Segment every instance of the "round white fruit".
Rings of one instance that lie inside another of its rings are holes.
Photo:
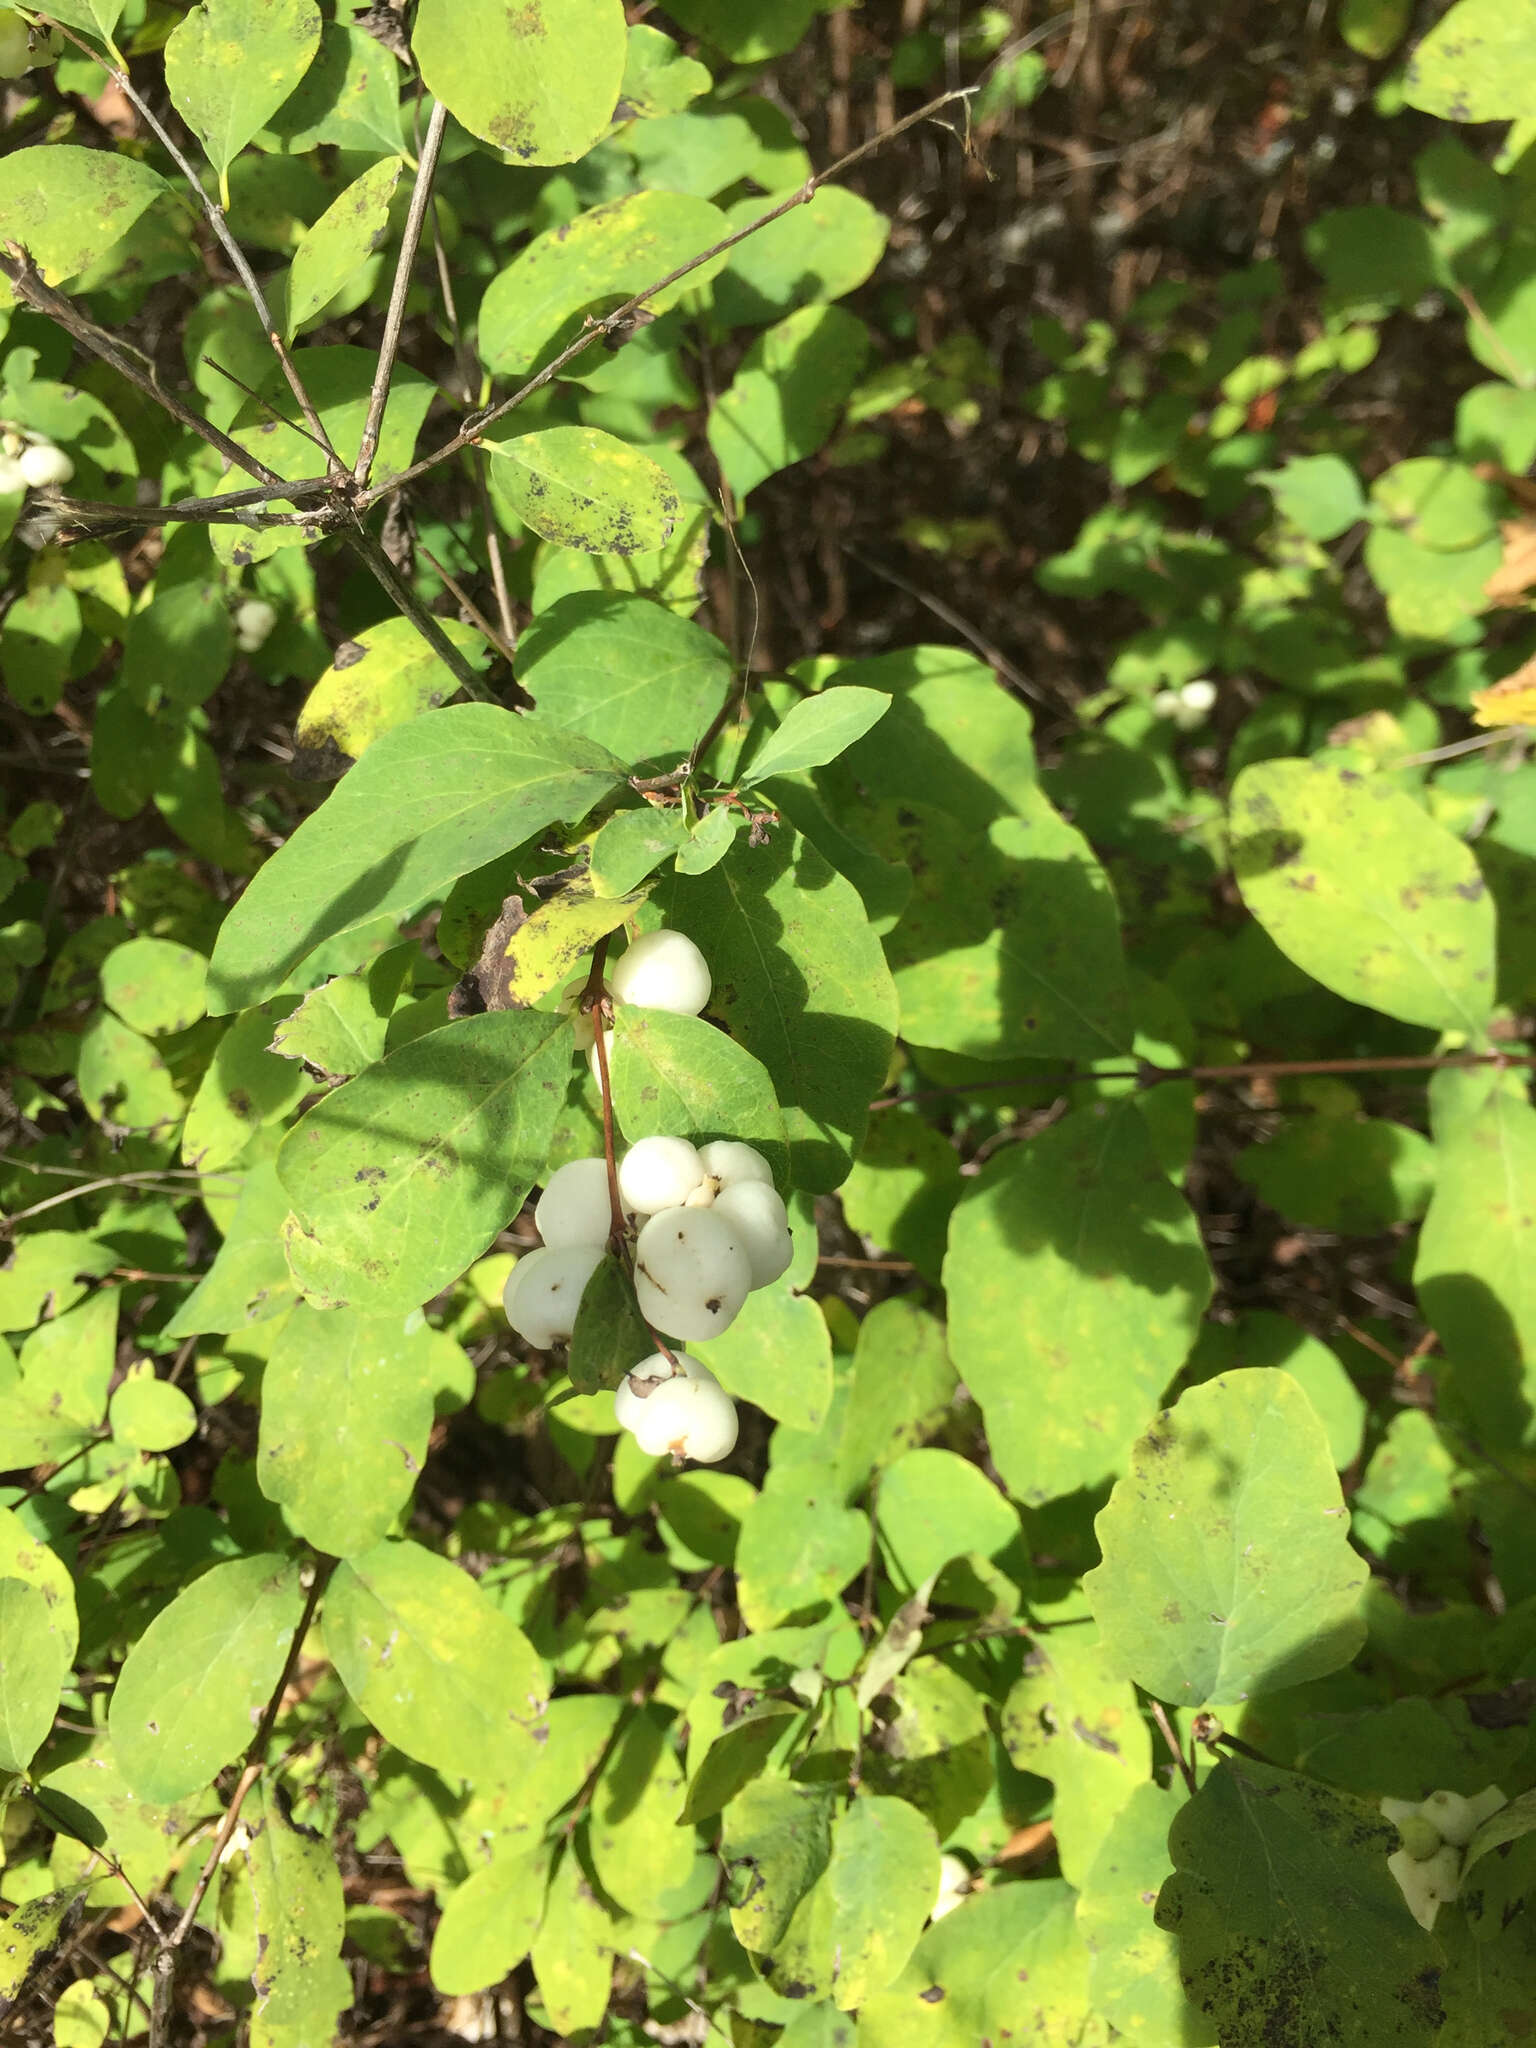
[[[1218,688],[1214,681],[1207,678],[1197,678],[1185,684],[1179,693],[1179,700],[1185,710],[1200,717],[1207,716],[1216,705],[1218,698]]]
[[[602,1245],[569,1245],[536,1249],[520,1258],[504,1288],[503,1303],[511,1327],[537,1349],[546,1350],[558,1342],[570,1340],[583,1290],[604,1254]]]
[[[699,1015],[710,998],[712,984],[709,968],[699,948],[683,932],[660,930],[636,938],[609,972],[614,999],[640,1007],[659,1009],[686,1015]]]
[[[743,1183],[758,1183],[772,1188],[773,1174],[768,1162],[751,1146],[736,1140],[713,1140],[700,1148],[700,1157],[707,1175],[716,1182],[718,1189],[723,1191]]]
[[[762,1288],[783,1275],[793,1259],[793,1246],[784,1203],[773,1187],[754,1181],[744,1181],[722,1188],[714,1201],[712,1213],[728,1222],[749,1259],[752,1289]]]
[[[633,1432],[653,1389],[662,1382],[677,1376],[688,1378],[713,1378],[704,1365],[685,1350],[673,1354],[679,1373],[674,1374],[673,1364],[664,1353],[656,1352],[634,1366],[616,1390],[614,1398],[615,1418],[620,1427]]]
[[[68,483],[74,475],[74,463],[65,451],[50,442],[32,442],[25,447],[18,459],[18,466],[25,481],[30,488],[43,488]]]
[[[725,1331],[739,1312],[752,1285],[752,1264],[733,1227],[712,1208],[668,1210],[650,1217],[641,1230],[635,1248],[635,1282],[638,1305],[644,1320],[667,1336],[687,1342],[707,1340]]]
[[[605,1245],[611,1229],[611,1207],[605,1158],[598,1157],[574,1160],[559,1168],[550,1178],[535,1208],[535,1224],[546,1247]]]
[[[1479,1823],[1470,1802],[1465,1796],[1449,1790],[1436,1790],[1422,1802],[1419,1810],[1424,1819],[1433,1825],[1442,1841],[1450,1843],[1459,1848],[1466,1846]]]
[[[641,1379],[638,1392],[633,1383],[618,1391],[630,1395],[622,1410],[618,1393],[615,1398],[615,1414],[649,1456],[668,1454],[705,1463],[719,1462],[734,1448],[739,1428],[735,1405],[711,1373],[685,1355],[678,1360],[689,1368],[677,1376]]]
[[[625,1208],[647,1215],[683,1206],[705,1181],[705,1170],[698,1151],[688,1140],[673,1137],[657,1136],[641,1139],[627,1151],[619,1167],[619,1187]]]
[[[238,644],[243,652],[255,652],[265,643],[276,625],[278,617],[277,609],[267,600],[252,597],[239,605],[234,615],[234,623]]]

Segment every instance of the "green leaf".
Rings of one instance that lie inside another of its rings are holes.
[[[843,2010],[855,2009],[890,1983],[910,1958],[938,1890],[939,1849],[930,1824],[911,1806],[898,1799],[861,1794],[833,1825],[829,1860],[771,1952],[765,1972],[768,1983],[783,1996],[792,1985],[796,1997],[829,1997]]]
[[[1348,1519],[1323,1428],[1299,1386],[1285,1372],[1251,1368],[1188,1390],[1134,1447],[1130,1467],[1095,1524],[1105,1559],[1083,1582],[1115,1668],[1166,1702],[1189,1705],[1235,1701],[1318,1678],[1350,1662],[1365,1638],[1360,1596],[1370,1571],[1348,1544]]]
[[[692,1823],[712,1817],[726,1806],[762,1772],[771,1754],[804,1710],[795,1704],[769,1701],[747,1708],[707,1744],[691,1776],[682,1818]]]
[[[110,46],[114,31],[125,10],[126,0],[62,0],[60,5],[50,5],[49,18],[98,36]]]
[[[726,1333],[693,1348],[735,1398],[752,1402],[770,1416],[796,1430],[817,1431],[826,1417],[833,1397],[833,1365],[829,1331],[818,1304],[795,1291],[790,1274],[752,1293]]]
[[[1339,455],[1327,454],[1291,458],[1281,470],[1255,471],[1255,481],[1265,484],[1273,495],[1278,511],[1311,539],[1324,542],[1335,538],[1367,515],[1367,503],[1356,471]]]
[[[1404,1021],[1437,1029],[1478,1030],[1491,1014],[1495,993],[1494,908],[1471,851],[1389,780],[1372,780],[1298,760],[1273,760],[1244,769],[1233,789],[1231,809],[1232,865],[1247,905],[1287,957],[1335,993]]]
[[[858,741],[889,709],[891,698],[881,693],[850,685],[826,690],[796,702],[751,758],[750,765],[735,778],[740,786],[753,786],[774,775],[791,774],[828,763]]]
[[[47,1316],[58,1318],[85,1296],[88,1278],[102,1276],[119,1262],[112,1250],[89,1236],[72,1232],[44,1230],[23,1235],[13,1242],[8,1263],[0,1268],[0,1331],[28,1330]]]
[[[834,1794],[826,1785],[792,1783],[782,1779],[759,1779],[746,1786],[725,1812],[721,1851],[731,1883],[731,1923],[742,1946],[759,1955],[774,1951],[781,1942],[799,1904],[827,1868],[831,1853]]]
[[[1289,1220],[1306,1228],[1349,1234],[1369,1234],[1419,1217],[1430,1199],[1436,1167],[1434,1146],[1412,1127],[1386,1120],[1320,1113],[1281,1127],[1267,1143],[1245,1147],[1233,1162],[1237,1176]]]
[[[1494,483],[1476,475],[1470,465],[1445,457],[1416,457],[1393,464],[1371,483],[1371,497],[1384,517],[1422,547],[1438,550],[1460,551],[1484,542],[1496,531],[1501,510],[1508,502]]]
[[[1136,1786],[1110,1827],[1084,1881],[1076,1906],[1076,1923],[1090,1955],[1089,1989],[1093,2005],[1129,2040],[1212,2043],[1216,2037],[1191,2008],[1180,1984],[1177,1947],[1169,1933],[1155,1923],[1154,1913],[1160,1890],[1173,1868],[1167,1846],[1170,1827],[1186,1799],[1177,1778],[1168,1790],[1149,1782]]]
[[[784,1187],[787,1162],[784,1119],[767,1072],[757,1059],[701,1018],[620,1004],[615,1011],[612,1063],[613,1108],[625,1140],[631,1144],[652,1135],[681,1136],[699,1145],[715,1138],[735,1138],[759,1150],[772,1168],[779,1187]]]
[[[551,1881],[543,1920],[531,1948],[533,1971],[552,2027],[563,2040],[598,2028],[608,2005],[613,1971],[615,1924],[597,1899],[573,1844],[569,1845]]]
[[[996,1887],[969,1898],[925,1931],[906,1970],[888,1989],[870,1999],[859,2015],[858,2048],[976,2048],[980,2041],[1026,2040],[1043,2048],[1074,2048],[1105,2039],[1090,2007],[1087,1956],[1073,1926],[1073,1891],[1058,1879],[1046,1878]]]
[[[809,304],[837,299],[866,281],[884,253],[889,230],[887,220],[862,197],[837,185],[819,188],[810,199],[733,248],[715,288],[715,312],[727,326],[766,324]],[[779,201],[774,197],[745,197],[730,208],[725,220],[732,233],[762,217]]]
[[[186,946],[162,938],[140,937],[114,949],[101,966],[101,998],[132,1030],[151,1036],[164,1036],[187,1029],[204,1015],[205,957]]]
[[[1100,1058],[1129,1051],[1131,1034],[1129,994],[1114,891],[1083,837],[1063,820],[1037,788],[1017,792],[1018,813],[994,819],[983,838],[975,819],[933,811],[923,800],[888,800],[876,815],[872,834],[879,851],[914,875],[912,897],[885,946],[900,1000],[904,1033],[917,1043],[988,1059],[1048,1056]]]
[[[629,27],[619,115],[629,108],[639,117],[678,112],[711,88],[712,78],[707,66],[684,55],[670,37],[642,22]]]
[[[13,704],[31,716],[41,716],[52,710],[62,695],[81,632],[81,614],[78,599],[66,585],[40,583],[22,591],[8,609],[0,630],[0,673]],[[0,277],[0,291],[9,289]]]
[[[644,894],[621,899],[598,896],[585,876],[572,879],[543,901],[512,930],[494,963],[497,1006],[530,1007],[542,997],[561,988],[590,965],[588,958],[594,946],[633,915]]]
[[[165,48],[166,85],[175,106],[203,143],[228,203],[227,172],[233,160],[300,82],[319,48],[322,20],[313,0],[204,0],[176,26]]]
[[[67,1646],[66,1664],[72,1662],[78,1639],[74,1582],[59,1553],[30,1533],[18,1514],[10,1508],[0,1508],[0,1579],[24,1581],[41,1595],[50,1613],[51,1625]]]
[[[1409,104],[1443,119],[1470,122],[1521,119],[1529,114],[1536,88],[1536,51],[1528,9],[1523,5],[1505,6],[1498,0],[1459,0],[1417,46],[1406,68],[1403,93]]]
[[[250,2024],[250,2048],[308,2048],[336,2038],[338,2016],[353,2003],[352,1974],[340,1955],[346,1916],[341,1876],[326,1838],[291,1824],[280,1792],[257,1785],[250,1794],[248,1858],[254,1902],[257,1962],[251,1976],[257,1997]]]
[[[645,190],[605,202],[536,237],[488,286],[479,312],[478,347],[485,366],[495,375],[519,378],[534,368],[541,352],[583,311],[622,302],[725,237],[729,229],[724,215],[708,201],[676,191]],[[648,298],[647,309],[660,316],[693,291],[708,286],[726,260],[720,255]],[[642,25],[630,34],[657,35]]]
[[[907,1594],[938,1573],[944,1564],[971,1551],[996,1559],[1021,1540],[1019,1516],[1004,1494],[979,1468],[950,1450],[915,1448],[896,1460],[882,1475],[876,1502],[876,1523],[896,1589]]]
[[[54,1416],[89,1431],[103,1419],[117,1354],[118,1289],[104,1287],[67,1313],[51,1317],[30,1334],[22,1348],[20,1361],[22,1394]]]
[[[213,574],[155,590],[154,601],[131,616],[126,630],[120,682],[146,712],[183,712],[206,701],[227,675],[235,648],[235,637],[225,590]]]
[[[178,1592],[131,1646],[111,1698],[108,1723],[122,1777],[136,1796],[152,1804],[169,1805],[207,1787],[220,1769],[248,1747],[257,1722],[283,1670],[305,1602],[297,1562],[276,1555],[260,1554],[221,1562]]]
[[[0,1577],[0,1640],[5,1646],[0,1661],[0,1769],[24,1774],[53,1727],[63,1681],[68,1674],[72,1656],[70,1634],[60,1625],[54,1604],[39,1587],[20,1578]]]
[[[134,158],[102,149],[54,143],[11,151],[0,164],[0,215],[6,222],[6,238],[22,244],[48,283],[56,285],[89,265],[128,233],[140,216],[169,187],[159,173]],[[14,304],[15,296],[8,282],[0,278],[0,307]]]
[[[0,1926],[0,1998],[9,2003],[17,1998],[36,1962],[57,1945],[71,1910],[89,1887],[77,1883],[60,1890],[44,1893],[19,1903]]]
[[[188,1440],[197,1428],[197,1413],[190,1400],[179,1388],[155,1376],[152,1365],[133,1366],[112,1395],[108,1417],[114,1441],[144,1452],[164,1452]]]
[[[644,597],[607,592],[579,592],[558,600],[535,617],[518,644],[518,678],[535,698],[534,722],[595,740],[630,765],[672,766],[696,744],[725,700],[732,679],[728,651],[713,634]],[[652,814],[660,826],[666,814]]]
[[[950,1352],[957,1370],[983,1406],[993,1458],[1012,1494],[1032,1505],[1101,1481],[1122,1467],[1126,1452],[1189,1350],[1213,1284],[1195,1219],[1158,1164],[1145,1123],[1132,1102],[1077,1111],[1026,1144],[1011,1146],[987,1163],[953,1214],[943,1280],[950,1300]],[[1027,1300],[1030,1313],[1021,1322],[1016,1304]]]
[[[840,1193],[844,1216],[851,1228],[886,1251],[911,1261],[926,1279],[939,1282],[950,1216],[963,1186],[960,1158],[950,1140],[916,1111],[892,1107],[872,1116],[864,1147]]]
[[[569,1079],[570,1027],[561,1015],[531,1012],[490,1012],[426,1033],[324,1098],[290,1131],[278,1155],[278,1173],[296,1214],[286,1239],[290,1262],[302,1290],[320,1307],[354,1306],[372,1314],[418,1307],[460,1275],[516,1214],[547,1160]]]
[[[388,1015],[379,1008],[367,976],[358,974],[335,977],[311,992],[293,1012],[276,1024],[269,1047],[273,1057],[288,1062],[300,1061],[319,1072],[337,1078],[351,1078],[384,1055]],[[299,1093],[307,1092],[307,1082],[299,1077]]]
[[[309,694],[295,728],[296,746],[318,755],[323,763],[342,765],[361,756],[380,735],[449,701],[461,685],[425,641],[411,620],[395,616],[367,628],[341,650]],[[453,618],[439,618],[437,624],[472,668],[484,669],[490,652],[481,633]]]
[[[737,63],[753,63],[786,53],[802,40],[816,11],[816,0],[755,0],[750,10],[744,14],[734,0],[680,0],[667,11],[682,27],[705,38]]]
[[[444,1903],[431,1946],[430,1969],[433,1985],[447,1996],[461,1996],[499,1984],[527,1955],[542,1920],[549,1873],[547,1852],[539,1847],[522,1855],[500,1854],[453,1891]]]
[[[1438,1179],[1420,1237],[1413,1278],[1423,1313],[1438,1333],[1445,1356],[1441,1382],[1489,1443],[1507,1447],[1536,1444],[1536,1108],[1496,1089],[1476,1113],[1437,1133]]]
[[[688,842],[688,829],[680,807],[660,811],[647,805],[639,809],[617,812],[600,828],[592,843],[590,874],[593,885],[600,895],[616,898],[625,896]]]
[[[1399,1846],[1396,1829],[1365,1802],[1253,1759],[1225,1758],[1174,1822],[1169,1844],[1175,1867],[1157,1902],[1157,1923],[1175,1936],[1186,1991],[1213,2024],[1224,2048],[1268,2048],[1277,2038],[1363,2048],[1430,2048],[1444,2019],[1437,1991],[1439,1947],[1413,1920],[1385,1861]]]
[[[323,27],[320,50],[301,81],[273,117],[260,139],[265,147],[268,139],[290,154],[303,155],[327,143],[343,149],[398,154],[403,145],[399,106],[399,69],[385,46],[362,29],[331,22]]]
[[[412,1542],[387,1542],[342,1563],[327,1592],[324,1613],[326,1647],[353,1701],[384,1737],[410,1756],[447,1775],[477,1779],[515,1778],[530,1769],[537,1754],[536,1728],[549,1697],[543,1664],[524,1635],[463,1570]]]
[[[1334,1468],[1342,1472],[1354,1464],[1359,1454],[1367,1407],[1334,1350],[1287,1318],[1266,1309],[1244,1312],[1231,1323],[1205,1322],[1185,1374],[1192,1385],[1251,1367],[1282,1368],[1302,1389],[1327,1433]]]
[[[558,164],[580,159],[609,126],[618,99],[627,51],[622,0],[527,0],[512,17],[499,0],[421,0],[412,35],[412,49],[428,89],[444,101],[461,125],[520,164]]]
[[[384,158],[371,166],[339,195],[315,224],[307,230],[294,254],[288,281],[287,334],[289,340],[339,293],[383,242],[388,232],[390,205],[405,163],[399,158]]]
[[[572,1386],[583,1395],[616,1388],[637,1363],[655,1354],[656,1344],[637,1307],[633,1283],[619,1259],[606,1254],[585,1286],[570,1341],[568,1372]]]
[[[666,471],[652,458],[603,430],[578,426],[556,426],[482,444],[499,468],[498,486],[520,518],[545,539],[592,554],[630,555],[665,547],[681,512],[681,501]]]
[[[724,475],[738,497],[744,497],[762,480],[817,452],[830,437],[845,404],[864,370],[870,334],[862,321],[838,306],[807,306],[779,322],[757,338],[710,415],[707,436]]]
[[[770,1469],[761,1492],[745,1513],[737,1546],[737,1594],[743,1617],[752,1631],[771,1627],[811,1610],[823,1610],[867,1563],[870,1544],[869,1522],[862,1512],[844,1507],[824,1476]]]
[[[1069,1627],[1052,1631],[1029,1651],[1023,1675],[1008,1694],[1000,1729],[1009,1755],[1018,1767],[1050,1779],[1056,1789],[1052,1820],[1064,1875],[1076,1885],[1085,1879],[1117,1815],[1150,1775],[1152,1743],[1132,1686],[1121,1678],[1096,1631]]]
[[[941,1425],[950,1409],[957,1378],[946,1351],[943,1325],[911,1296],[893,1297],[875,1305],[860,1322],[839,1454],[839,1475],[846,1495],[855,1492],[873,1471],[885,1468]]]
[[[723,861],[703,876],[664,880],[654,899],[667,925],[688,932],[709,960],[714,982],[711,1011],[724,1021],[733,1039],[765,1066],[786,1117],[792,1184],[818,1193],[839,1183],[864,1136],[869,1104],[885,1079],[896,1018],[895,996],[879,943],[854,889],[798,834],[778,829],[769,845],[754,847],[739,837]]]
[[[278,1179],[275,1162],[267,1160],[253,1166],[244,1177],[234,1213],[214,1261],[166,1327],[164,1334],[175,1342],[197,1334],[229,1334],[290,1310],[297,1293],[284,1256],[281,1233],[290,1206]]]
[[[82,1102],[91,1118],[109,1131],[159,1132],[179,1121],[186,1107],[164,1059],[150,1041],[104,1010],[93,1018],[80,1038],[76,1077]]]
[[[654,1910],[655,1898],[683,1883],[692,1868],[696,1849],[692,1830],[681,1824],[684,1798],[683,1772],[672,1738],[671,1717],[653,1707],[640,1709],[629,1721],[604,1764],[592,1801],[589,1839],[593,1868],[604,1893],[624,1910],[641,1916]]]
[[[451,1342],[414,1316],[367,1317],[345,1308],[322,1314],[300,1302],[281,1330],[264,1369],[257,1471],[263,1494],[283,1507],[290,1526],[323,1553],[346,1557],[370,1548],[386,1535],[411,1496],[432,1426],[439,1346]]]
[[[621,769],[600,746],[543,728],[490,704],[471,704],[430,713],[384,734],[327,800],[262,867],[225,920],[209,966],[209,1006],[214,1014],[245,1007],[277,991],[300,960],[325,941],[357,929],[382,914],[410,914],[453,882],[560,818],[578,818],[619,782]]]

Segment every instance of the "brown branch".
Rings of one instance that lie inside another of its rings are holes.
[[[1163,1704],[1155,1698],[1149,1696],[1148,1702],[1151,1713],[1177,1765],[1189,1794],[1193,1797],[1199,1788],[1193,1764],[1183,1750],[1172,1727]]]
[[[50,318],[82,346],[101,359],[183,425],[263,485],[281,485],[283,478],[157,383],[126,351],[75,307],[72,302],[45,283],[24,246],[9,240],[0,254],[0,272],[29,306]]]
[[[405,224],[361,442],[352,475],[356,483],[365,487],[369,481],[400,341],[413,267],[430,198],[447,120],[447,107],[440,101],[434,103],[419,155],[415,182]]]
[[[395,568],[373,535],[360,524],[345,535],[348,546],[364,563],[404,616],[410,619],[420,634],[474,700],[484,700],[486,693],[478,677],[465,658],[443,630],[440,622],[429,611]]]
[[[603,977],[611,935],[605,934],[594,946],[588,978],[579,1000],[580,1008],[591,1017],[594,1027],[594,1049],[600,1089],[605,1158],[610,1205],[610,1243],[616,1252],[622,1247],[625,1236],[624,1212],[618,1182],[611,1080],[605,1038],[607,1020],[611,1013]]]
[[[386,491],[406,485],[480,439],[485,431],[557,377],[567,364],[593,345],[627,326],[648,300],[810,200],[820,188],[904,132],[934,117],[945,106],[970,99],[978,87],[965,87],[947,91],[811,176],[791,197],[674,268],[601,318],[593,321],[546,366],[508,398],[470,418],[453,437],[385,485],[373,487],[357,501],[364,510]]]
[[[305,523],[326,513],[287,512],[269,515],[255,508],[279,498],[301,502],[329,490],[329,478],[302,479],[291,484],[262,484],[208,498],[192,498],[154,506],[121,506],[60,496],[51,501],[64,523],[83,527],[95,536],[115,529],[152,528],[169,522],[215,524],[243,524],[259,529]]]

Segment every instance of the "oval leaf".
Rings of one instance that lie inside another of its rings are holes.
[[[664,470],[652,458],[608,433],[588,427],[557,426],[482,444],[498,464],[500,489],[525,523],[548,541],[596,555],[627,555],[661,549],[671,536],[682,506],[678,493]]]
[[[420,0],[411,45],[424,80],[464,127],[522,164],[558,164],[580,159],[611,123],[627,57],[622,0],[521,0],[514,13],[500,0]]]

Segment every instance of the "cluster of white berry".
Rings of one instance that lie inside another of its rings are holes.
[[[69,483],[74,474],[74,464],[67,452],[43,435],[6,426],[0,433],[0,495],[31,488],[38,489]]]
[[[1509,1802],[1499,1788],[1492,1784],[1471,1798],[1448,1790],[1436,1790],[1420,1802],[1383,1797],[1379,1810],[1398,1827],[1403,1846],[1388,1858],[1388,1865],[1414,1918],[1427,1930],[1432,1930],[1440,1905],[1454,1901],[1459,1893],[1465,1850],[1478,1828]]]
[[[1152,698],[1151,709],[1156,718],[1172,721],[1181,731],[1193,731],[1204,723],[1217,702],[1218,692],[1216,684],[1209,679],[1201,678],[1190,681],[1179,690],[1166,689],[1159,692]]]
[[[785,1208],[766,1160],[748,1144],[722,1139],[697,1147],[686,1138],[658,1135],[637,1140],[617,1162],[616,1179],[623,1238],[632,1248],[635,1294],[640,1313],[655,1332],[677,1342],[704,1341],[724,1333],[739,1313],[748,1293],[781,1277],[792,1260],[792,1242]],[[571,1161],[552,1174],[534,1210],[542,1245],[520,1259],[505,1287],[504,1307],[513,1329],[540,1350],[571,1339],[583,1292],[614,1235],[613,1203],[604,1156]],[[615,1396],[615,1417],[645,1449],[714,1462],[728,1454],[736,1439],[735,1406],[708,1369],[684,1353],[658,1352],[634,1368]],[[697,1016],[712,993],[709,967],[695,944],[682,933],[663,929],[634,939],[611,972],[605,993],[615,1003]],[[587,1015],[577,1017],[578,1039],[592,1047],[596,1029]],[[564,992],[573,1007],[587,983],[578,980]]]

